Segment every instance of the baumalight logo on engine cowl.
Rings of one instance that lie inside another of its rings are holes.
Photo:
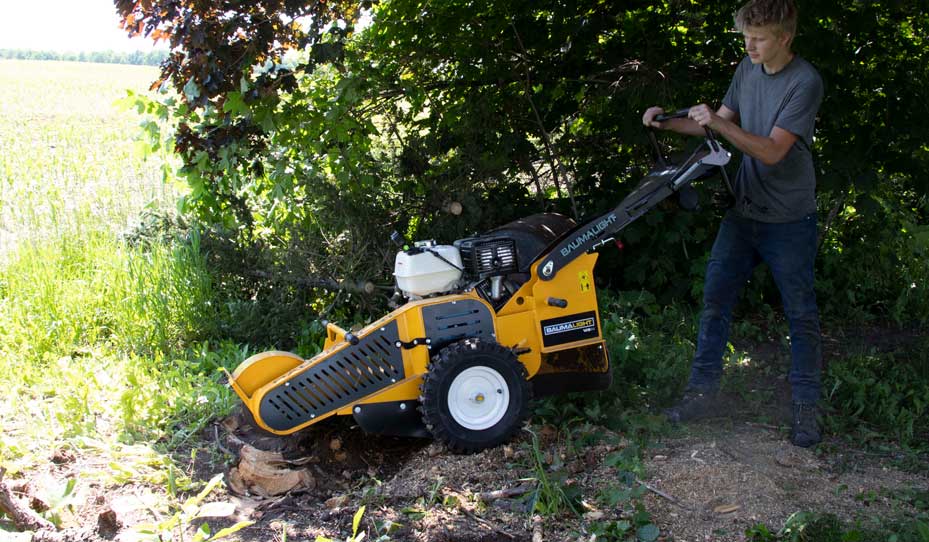
[[[577,237],[560,251],[562,256],[566,257],[589,241],[594,239],[610,225],[616,221],[617,217],[615,213],[610,213],[608,216],[599,221],[593,226]]]
[[[584,318],[578,320],[545,326],[544,326],[543,331],[545,335],[552,335],[574,331],[583,330],[587,328],[594,328],[595,324],[595,320],[592,318]]]

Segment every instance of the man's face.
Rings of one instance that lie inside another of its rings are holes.
[[[779,31],[779,29],[773,26],[746,26],[742,31],[744,38],[746,50],[753,64],[761,64],[769,62],[784,53],[788,52],[788,46],[790,39],[790,35]]]

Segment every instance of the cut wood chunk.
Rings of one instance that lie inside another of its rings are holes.
[[[249,492],[260,495],[267,496],[278,495],[297,490],[311,489],[315,487],[315,479],[309,471],[297,466],[307,463],[306,457],[294,460],[285,460],[280,452],[270,452],[259,450],[249,445],[244,445],[240,452],[240,460],[234,474],[230,471],[230,486],[234,491],[244,488]]]

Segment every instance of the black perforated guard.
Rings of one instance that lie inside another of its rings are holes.
[[[730,154],[714,141],[707,140],[684,164],[678,166],[670,165],[653,168],[639,184],[617,207],[576,229],[554,245],[536,265],[537,276],[544,281],[552,280],[560,270],[576,258],[593,250],[668,197],[701,176],[728,163]]]
[[[401,350],[395,345],[399,339],[397,321],[392,320],[381,328],[360,338],[358,344],[347,346],[269,391],[260,401],[260,418],[270,428],[277,431],[287,431],[389,386],[403,379],[405,375]]]

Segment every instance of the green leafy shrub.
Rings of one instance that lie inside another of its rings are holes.
[[[520,0],[486,3],[477,12],[466,3],[396,0],[371,6],[371,25],[355,27],[362,11],[352,2],[239,4],[217,16],[211,4],[177,6],[170,0],[120,4],[126,27],[156,29],[190,53],[166,59],[160,81],[175,92],[136,106],[162,123],[146,125],[157,146],[172,138],[190,191],[181,204],[205,224],[227,232],[235,251],[214,253],[231,271],[218,282],[228,289],[234,315],[227,329],[231,337],[246,337],[247,329],[293,331],[294,316],[313,301],[291,282],[255,279],[254,272],[301,279],[344,281],[370,280],[390,290],[390,251],[386,234],[393,228],[412,237],[450,241],[535,212],[557,210],[582,219],[612,207],[640,180],[652,161],[639,118],[647,106],[682,107],[700,102],[715,103],[724,95],[744,48],[730,34],[733,12],[742,1],[680,5],[590,1],[541,4]],[[878,314],[900,320],[927,320],[926,258],[914,252],[926,232],[926,163],[927,118],[922,81],[929,80],[925,35],[926,13],[917,3],[865,3],[805,5],[794,49],[821,71],[827,89],[818,120],[814,151],[822,194],[820,214],[830,225],[819,270],[821,296],[826,314]],[[602,257],[600,271],[618,289],[650,289],[663,303],[699,296],[699,282],[720,214],[706,205],[700,213],[652,212],[623,232],[624,254]],[[280,25],[271,30],[247,23],[259,12],[266,18],[314,19],[314,26]],[[749,303],[778,298],[773,283],[766,279],[749,285]],[[877,202],[885,211],[869,212],[867,201]],[[270,315],[287,311],[289,316],[276,323]],[[365,310],[365,300],[354,299],[355,310]],[[460,203],[459,213],[448,212],[450,202]]]
[[[894,191],[907,192],[894,182],[883,191],[858,194],[840,213],[841,227],[831,230],[824,240],[820,254],[817,287],[819,302],[824,314],[861,319],[886,318],[901,324],[929,322],[929,227],[926,223],[929,205],[925,196],[902,196]]]
[[[929,348],[924,344],[908,355],[891,354],[858,356],[833,361],[826,370],[824,385],[825,397],[829,405],[840,415],[825,417],[834,432],[853,432],[863,423],[870,427],[890,435],[905,443],[924,444],[929,433]]]
[[[696,337],[694,315],[691,309],[681,305],[659,306],[654,295],[646,291],[629,291],[625,292],[601,292],[601,317],[604,337],[607,341],[613,367],[614,382],[610,391],[627,406],[642,406],[648,404],[664,404],[678,396],[686,382]]]

